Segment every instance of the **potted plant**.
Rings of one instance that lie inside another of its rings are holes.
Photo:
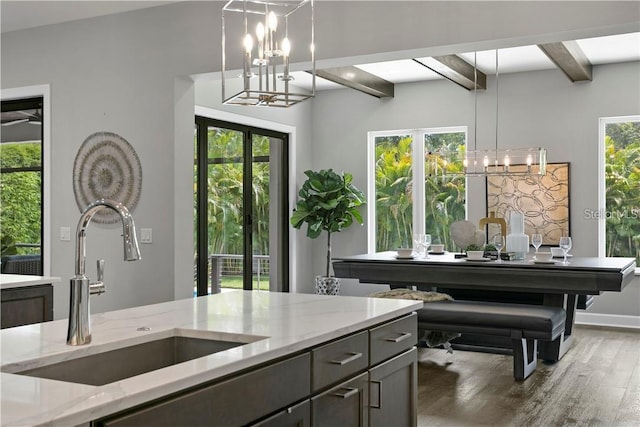
[[[365,195],[352,184],[353,176],[347,172],[339,174],[330,169],[324,169],[317,171],[305,170],[307,178],[299,192],[299,198],[289,223],[295,228],[300,229],[305,222],[307,226],[307,236],[312,239],[319,237],[325,230],[327,235],[326,276],[316,276],[316,293],[327,294],[338,294],[340,285],[339,279],[331,275],[331,234],[339,232],[353,223],[354,219],[362,225],[363,219],[357,208],[365,203]]]

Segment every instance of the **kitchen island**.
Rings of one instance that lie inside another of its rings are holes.
[[[377,359],[373,338],[383,332],[394,335],[382,341],[392,343],[415,343],[415,332],[406,333],[387,329],[388,324],[415,325],[415,315],[409,315],[423,305],[417,301],[243,291],[234,291],[218,294],[92,315],[93,340],[91,344],[75,347],[69,346],[65,343],[67,320],[62,320],[1,330],[2,357],[0,365],[2,425],[75,425],[84,424],[148,404],[168,396],[235,376],[272,363],[293,358],[307,358],[314,363],[330,348],[347,340],[366,338],[366,356],[359,359],[356,351],[343,360],[337,360],[336,365],[348,365],[351,360],[366,361],[353,375],[363,376],[372,371],[371,364],[380,362],[392,353],[385,353]],[[236,347],[100,386],[53,380],[16,374],[21,371],[176,335],[199,336],[243,343]],[[324,374],[310,380],[312,390],[309,399],[313,408],[314,393],[324,392],[335,384],[324,383],[331,375]],[[247,409],[258,401],[241,401]],[[411,355],[415,379],[415,348]]]

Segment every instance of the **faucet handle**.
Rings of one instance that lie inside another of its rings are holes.
[[[97,262],[97,283],[90,283],[90,294],[94,295],[95,294],[100,295],[106,291],[105,286],[103,282],[104,272],[104,267],[105,263],[104,259],[98,259]]]
[[[97,262],[97,281],[101,283],[102,281],[103,283],[104,269],[105,263],[104,259],[98,259]]]

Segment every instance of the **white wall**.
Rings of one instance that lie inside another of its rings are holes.
[[[187,297],[191,288],[193,252],[191,211],[194,89],[190,76],[220,71],[220,11],[222,2],[205,2],[183,2],[119,14],[6,33],[1,36],[0,84],[3,89],[46,84],[51,88],[52,199],[51,206],[51,274],[64,280],[55,287],[55,318],[65,318],[68,308],[68,278],[73,275],[73,243],[57,240],[59,226],[74,227],[80,215],[72,193],[72,168],[76,152],[87,136],[101,129],[118,133],[131,143],[140,157],[143,173],[142,195],[133,215],[138,227],[153,228],[154,244],[142,246],[143,261],[124,264],[118,226],[91,225],[87,242],[88,267],[97,258],[106,258],[107,294],[92,299],[93,313]],[[319,66],[331,63],[355,63],[376,57],[408,57],[407,50],[420,54],[453,53],[474,48],[487,48],[639,30],[640,3],[632,2],[481,2],[340,2],[322,1],[317,3],[317,39]],[[330,158],[322,147],[332,141],[321,133],[305,141],[308,130],[295,117],[298,113],[292,108],[276,121],[301,125],[296,185],[300,185],[304,168],[328,165]],[[304,267],[310,256],[302,243],[298,270],[312,278],[315,273]],[[300,108],[309,109],[311,117],[317,118],[316,105],[323,102],[321,97]],[[356,230],[339,237],[347,240]],[[386,104],[378,102],[371,112]],[[358,124],[346,123],[347,129]]]
[[[506,74],[500,75],[499,116],[499,146],[519,147],[542,146],[548,148],[548,162],[570,162],[570,189],[571,231],[574,241],[573,253],[578,256],[598,256],[598,222],[584,217],[584,210],[598,208],[598,118],[603,117],[638,114],[640,107],[640,62],[595,66],[593,82],[572,84],[559,70]],[[320,93],[314,101],[313,130],[313,156],[315,168],[328,167],[353,173],[356,186],[366,190],[367,162],[367,132],[385,130],[451,126],[469,126],[469,140],[474,141],[474,94],[444,80],[427,82],[396,85],[394,98],[381,100],[352,90],[334,90]],[[620,294],[608,293],[598,297],[590,312],[640,316],[640,285],[638,278]],[[478,148],[492,148],[495,143],[495,79],[490,77],[487,91],[478,92]],[[334,256],[366,252],[366,228],[354,226],[334,237]],[[468,196],[469,220],[475,223],[486,214],[486,196],[484,180],[470,178]],[[324,245],[318,242],[314,247],[314,270],[322,271]],[[366,291],[352,281],[346,281],[342,292],[346,294],[361,294]],[[378,288],[371,286],[366,292]]]

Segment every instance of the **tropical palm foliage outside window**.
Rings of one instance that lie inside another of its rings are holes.
[[[42,115],[43,97],[1,101],[1,115],[2,123],[0,153],[0,246],[2,256],[17,255],[43,255],[43,208],[43,120]],[[24,274],[43,274],[43,263],[39,261],[36,273],[31,267]]]
[[[208,235],[211,253],[241,254],[243,245],[242,215],[243,181],[243,132],[221,128],[208,128],[209,149],[208,200]],[[252,148],[253,154],[253,167],[252,194],[254,201],[254,248],[255,254],[268,254],[269,206],[269,137],[262,135],[254,135]]]
[[[466,181],[464,177],[457,177],[445,176],[440,172],[444,169],[443,158],[439,156],[430,156],[426,155],[424,164],[425,170],[425,233],[432,234],[432,241],[445,244],[445,248],[454,249],[450,236],[449,227],[452,222],[466,219]],[[446,167],[449,172],[461,172],[463,168],[464,153],[466,149],[466,132],[451,132],[449,133],[429,133],[424,136],[425,152],[445,151],[449,153]]]
[[[640,265],[640,117],[604,120],[604,151],[605,207],[596,215],[597,219],[604,215],[605,221],[605,256],[635,257],[638,265]],[[592,213],[585,212],[593,217]]]
[[[431,234],[434,242],[444,243],[448,249],[453,249],[449,234],[449,227],[452,222],[465,219],[466,213],[465,178],[442,177],[443,164],[435,162],[429,154],[437,150],[446,149],[452,153],[464,153],[466,140],[466,129],[462,128],[453,129],[426,129],[404,132],[370,132],[370,142],[373,146],[373,172],[370,176],[375,190],[375,204],[371,204],[374,210],[369,212],[374,227],[370,229],[370,249],[377,252],[412,246],[412,234],[420,232]],[[449,170],[462,169],[462,161],[455,160],[447,166]],[[422,181],[421,185],[415,185],[416,180]]]

